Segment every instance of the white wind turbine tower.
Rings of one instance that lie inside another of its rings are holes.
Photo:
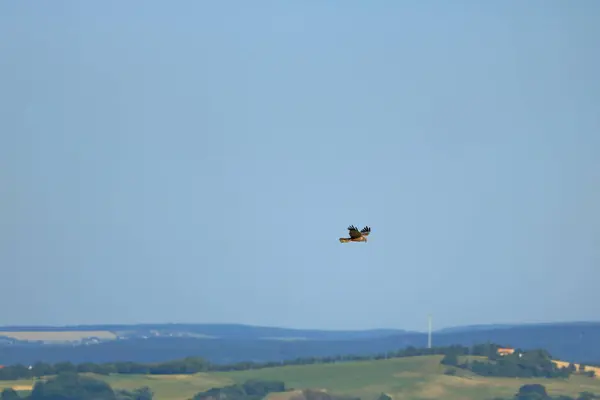
[[[431,349],[432,345],[432,317],[430,313],[428,316],[428,346],[427,344],[428,349]]]

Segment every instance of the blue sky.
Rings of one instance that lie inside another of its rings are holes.
[[[435,328],[464,324],[549,321],[600,320],[600,309],[593,297],[600,279],[600,44],[600,2],[519,1],[411,1],[189,2],[1,2],[0,7],[0,176],[2,195],[0,242],[1,290],[0,324],[69,324],[161,322],[230,322],[293,327],[338,329],[387,327],[426,329],[428,312],[433,314]],[[369,243],[339,244],[349,224],[373,227]]]

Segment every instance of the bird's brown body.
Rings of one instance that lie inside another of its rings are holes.
[[[370,227],[366,226],[360,231],[352,225],[353,226],[348,227],[350,237],[346,238],[339,238],[340,243],[357,242],[367,242],[367,237],[371,231]]]

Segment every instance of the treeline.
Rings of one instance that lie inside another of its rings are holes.
[[[62,373],[48,380],[36,382],[30,394],[22,396],[13,389],[4,389],[0,394],[0,400],[99,400],[153,400],[154,394],[150,388],[144,387],[130,391],[112,388],[107,382],[73,373]],[[261,400],[271,393],[287,391],[284,382],[276,381],[249,380],[242,384],[236,384],[220,388],[211,389],[205,392],[200,392],[193,396],[193,400]],[[313,396],[309,397],[304,400],[319,400]],[[329,400],[361,400],[359,399],[338,399],[333,398]]]
[[[540,377],[547,378],[567,378],[576,371],[574,364],[564,367],[559,367],[553,362],[550,354],[544,350],[540,350],[524,351],[517,348],[513,354],[501,356],[496,352],[492,352],[487,355],[489,361],[472,360],[468,358],[463,362],[459,362],[459,356],[467,355],[463,352],[447,353],[441,361],[441,364],[469,370],[478,375],[484,376],[501,377],[536,378]],[[594,371],[584,371],[585,366],[580,366],[580,372],[590,376],[594,376]],[[455,374],[454,370],[448,370],[447,374]]]
[[[235,384],[220,388],[214,388],[204,392],[197,393],[191,400],[212,400],[216,399],[223,400],[261,400],[266,398],[269,393],[290,391],[294,390],[285,386],[284,382],[275,381],[249,380],[242,384]],[[291,400],[362,400],[358,397],[333,394],[322,390],[308,389],[304,389],[299,391],[290,397]],[[374,400],[392,400],[387,396],[383,395]]]
[[[105,400],[152,400],[154,396],[152,390],[147,387],[143,387],[135,390],[127,390],[113,389],[107,382],[73,373],[61,373],[55,377],[44,381],[37,381],[29,394],[21,397],[18,392],[11,388],[4,389],[0,394],[0,400],[96,400],[100,399]]]
[[[397,358],[426,355],[467,354],[482,356],[492,356],[500,346],[488,343],[474,346],[470,348],[463,346],[457,346],[422,348],[409,347],[398,351],[378,354],[371,356],[359,356],[355,355],[302,358],[288,361],[259,363],[247,362],[225,365],[213,364],[200,357],[189,357],[179,360],[156,363],[144,363],[124,362],[104,363],[100,364],[90,363],[75,364],[68,362],[61,362],[54,364],[39,362],[29,366],[17,364],[0,368],[0,380],[13,380],[40,377],[65,373],[93,373],[102,375],[117,374],[148,374],[157,375],[180,374],[192,374],[200,372],[217,372],[236,371],[265,368],[286,365],[303,365],[329,363]]]
[[[574,398],[566,395],[552,396],[549,395],[544,385],[538,384],[527,384],[520,387],[518,391],[510,400],[591,400],[600,399],[600,396],[594,394],[589,392],[580,392],[579,396]],[[496,398],[493,400],[508,400],[510,399]]]

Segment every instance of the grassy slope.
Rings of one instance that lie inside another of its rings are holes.
[[[306,388],[317,388],[326,389],[332,392],[356,395],[365,400],[371,400],[381,392],[389,393],[394,399],[423,399],[427,398],[464,399],[489,399],[497,396],[510,397],[525,383],[543,383],[551,395],[565,394],[573,396],[582,391],[588,391],[600,394],[600,379],[578,376],[574,376],[567,380],[496,378],[485,378],[466,373],[461,376],[447,376],[443,374],[444,369],[439,363],[441,356],[424,356],[388,360],[278,367],[251,371],[173,376],[138,376],[122,375],[103,378],[116,388],[134,388],[146,385],[154,390],[158,399],[172,400],[189,399],[195,393],[214,387],[224,386],[234,382],[242,382],[250,378],[283,380],[286,385],[297,389]],[[0,382],[0,388],[21,385],[31,385],[30,381]],[[285,400],[286,396],[278,395],[276,400]]]

